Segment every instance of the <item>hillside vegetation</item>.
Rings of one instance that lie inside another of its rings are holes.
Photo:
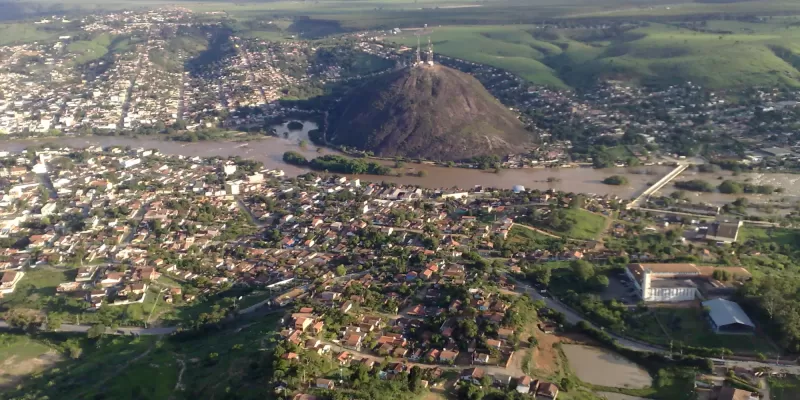
[[[665,85],[689,81],[713,88],[738,88],[782,85],[800,87],[800,47],[796,43],[800,36],[800,26],[792,24],[792,20],[776,20],[762,23],[750,23],[731,21],[715,21],[694,25],[691,29],[671,24],[651,23],[638,27],[633,26],[603,29],[575,28],[542,28],[530,25],[437,27],[431,35],[436,51],[441,54],[502,68],[519,75],[533,83],[558,87],[579,87],[588,85],[599,79],[619,79],[641,84],[660,84]],[[412,33],[394,38],[396,42],[410,46],[416,45],[416,38]]]

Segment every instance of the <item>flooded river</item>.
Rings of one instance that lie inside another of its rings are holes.
[[[570,367],[574,370],[578,378],[587,383],[612,387],[644,388],[652,386],[652,379],[647,371],[638,365],[623,357],[602,348],[569,344],[562,347],[568,359]]]
[[[431,188],[471,188],[477,185],[509,189],[517,185],[540,190],[552,189],[573,192],[617,195],[624,198],[633,197],[672,169],[664,166],[599,169],[577,167],[569,168],[551,168],[505,169],[498,172],[407,163],[397,170],[404,176],[357,176],[366,181],[385,181]],[[304,129],[290,130],[286,124],[274,127],[282,137],[272,137],[246,142],[197,142],[193,143],[166,141],[154,138],[106,137],[102,136],[86,137],[67,137],[47,139],[0,141],[0,150],[19,151],[33,144],[52,143],[71,147],[104,146],[129,146],[133,148],[154,148],[166,154],[203,157],[218,156],[239,156],[260,161],[268,168],[281,169],[292,177],[308,171],[282,162],[283,153],[290,150],[299,152],[309,158],[336,152],[329,149],[318,149],[312,145],[300,146],[300,141],[307,138],[308,132],[317,127],[313,123],[302,121]],[[741,174],[736,180],[752,179],[754,183],[767,183],[786,188],[787,192],[783,196],[795,197],[800,196],[800,175],[784,174]],[[728,203],[737,197],[718,194],[700,194],[695,201]],[[601,181],[611,175],[621,175],[627,178],[629,184],[622,186],[605,185]],[[679,179],[691,179],[692,171],[688,171]],[[721,174],[707,174],[707,180],[711,181]],[[423,177],[411,176],[421,170],[426,172]],[[662,192],[674,190],[669,184]],[[393,166],[393,162],[385,162],[386,165]]]

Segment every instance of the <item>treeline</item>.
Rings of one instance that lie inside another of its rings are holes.
[[[779,344],[789,351],[794,352],[800,351],[800,280],[795,278],[768,276],[760,279],[754,279],[746,283],[739,292],[739,300],[745,309],[759,320],[765,322],[766,328],[773,338],[777,340]]]
[[[712,184],[704,180],[697,179],[693,180],[675,182],[674,186],[679,189],[700,192],[713,192],[717,189],[720,193],[731,194],[740,194],[744,193],[761,194],[771,194],[777,191],[782,191],[782,189],[777,189],[771,185],[759,185],[748,183],[738,182],[730,180],[726,180],[716,187]]]
[[[373,161],[368,161],[361,159],[354,159],[338,155],[326,155],[309,160],[301,154],[292,151],[288,151],[283,154],[283,159],[286,163],[299,166],[305,166],[315,170],[325,171],[337,173],[354,174],[388,175],[392,172],[390,168]]]
[[[758,185],[747,183],[742,183],[729,180],[725,180],[718,186],[718,190],[722,193],[731,194],[752,193],[761,194],[771,194],[777,191],[775,187],[770,185]]]
[[[714,186],[708,182],[703,180],[695,179],[696,180],[682,181],[674,182],[674,186],[679,189],[692,191],[699,192],[714,192],[715,190]]]

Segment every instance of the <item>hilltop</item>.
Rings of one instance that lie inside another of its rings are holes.
[[[333,111],[326,137],[332,143],[374,152],[382,156],[398,156],[442,160],[462,160],[477,156],[502,155],[518,152],[529,136],[516,116],[501,104],[473,76],[439,65],[407,68],[392,72],[368,82],[348,95]]]

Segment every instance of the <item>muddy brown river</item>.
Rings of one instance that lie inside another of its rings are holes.
[[[527,188],[544,190],[548,189],[604,195],[611,194],[626,198],[632,198],[672,169],[666,166],[654,166],[604,169],[600,170],[586,167],[554,168],[504,169],[498,173],[473,169],[455,168],[407,163],[399,170],[404,176],[356,176],[366,181],[384,181],[433,188],[471,188],[477,185],[508,189],[520,184]],[[1,141],[0,150],[19,151],[35,144],[49,143],[78,148],[90,146],[129,146],[133,148],[154,148],[166,154],[203,157],[218,156],[239,156],[260,161],[268,168],[284,170],[288,176],[295,176],[308,171],[282,162],[283,153],[290,150],[299,152],[309,158],[336,152],[329,149],[318,149],[312,145],[301,147],[296,137],[285,138],[267,137],[263,139],[244,142],[227,141],[186,143],[147,138],[93,136],[89,137],[65,137],[46,139]],[[786,174],[754,174],[740,174],[735,180],[750,179],[752,183],[766,183],[785,188],[786,192],[783,197],[796,200],[800,193],[800,175]],[[695,201],[723,204],[735,200],[736,196],[724,195],[717,193],[693,194]],[[610,175],[623,175],[630,182],[623,186],[604,185],[601,181]],[[716,177],[722,174],[701,174],[702,178],[716,184]],[[687,171],[678,179],[693,179],[694,172]],[[675,189],[669,185],[660,191],[667,194]],[[425,171],[425,177],[410,175],[421,170]],[[392,167],[393,162],[384,162]]]

